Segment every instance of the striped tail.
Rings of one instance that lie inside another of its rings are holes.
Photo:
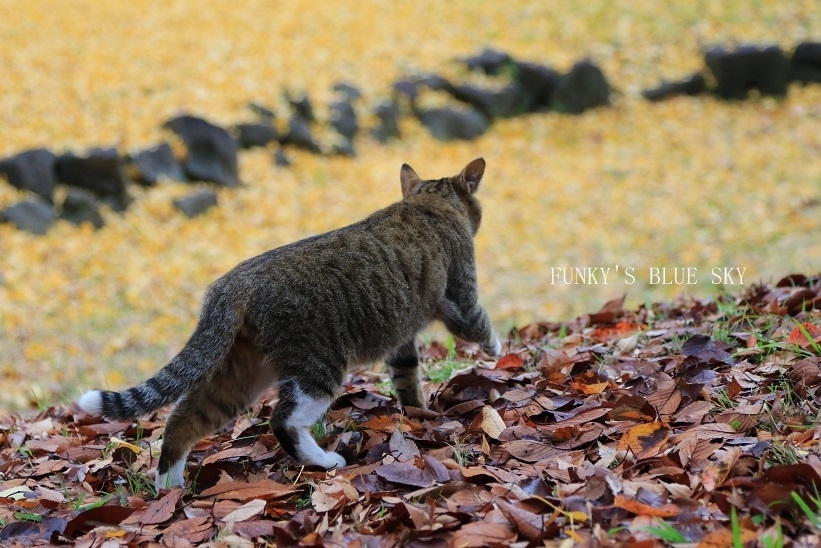
[[[120,392],[93,390],[82,395],[77,403],[85,412],[111,420],[126,420],[140,417],[166,405],[176,402],[201,379],[208,376],[212,369],[224,361],[243,323],[243,316],[226,294],[213,288],[208,291],[199,321],[191,337],[181,351],[165,366],[151,378],[136,386]]]

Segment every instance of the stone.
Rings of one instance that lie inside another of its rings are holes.
[[[642,91],[642,95],[647,99],[651,101],[656,102],[679,96],[696,96],[705,93],[707,89],[706,81],[704,77],[701,73],[695,73],[681,80],[672,82],[663,82],[655,88]]]
[[[356,112],[352,104],[349,100],[333,102],[330,108],[330,118],[329,123],[339,134],[347,140],[352,140],[359,131],[359,126]]]
[[[446,92],[454,98],[473,107],[485,116],[489,120],[517,115],[521,113],[521,97],[518,87],[513,84],[497,89],[480,87],[469,84],[455,84],[440,76],[432,75],[423,79],[421,83],[433,90]]]
[[[307,122],[315,122],[316,120],[312,103],[306,93],[297,98],[293,97],[287,91],[284,96],[291,106],[295,114],[302,118]]]
[[[5,175],[9,183],[17,188],[31,191],[49,202],[53,202],[53,194],[57,181],[55,171],[56,156],[47,149],[39,148],[24,151],[0,161],[0,174]]]
[[[286,154],[283,147],[279,147],[274,156],[274,162],[276,166],[283,167],[287,167],[291,165],[291,161]]]
[[[268,108],[258,103],[252,102],[248,104],[248,108],[262,119],[271,123],[273,123],[275,116],[274,112]]]
[[[416,115],[422,125],[426,127],[435,138],[441,141],[464,140],[473,140],[486,132],[490,125],[490,121],[480,112],[474,108],[440,107],[416,111]]]
[[[201,189],[173,201],[174,206],[185,215],[190,218],[195,217],[204,213],[208,210],[217,205],[218,202],[216,193],[208,189]]]
[[[338,93],[342,95],[345,101],[350,102],[354,102],[362,97],[362,93],[358,88],[351,84],[344,82],[338,82],[333,87],[333,91]]]
[[[79,188],[70,188],[63,202],[61,209],[60,218],[64,219],[78,226],[87,222],[94,226],[94,228],[99,229],[103,227],[105,223],[100,211],[100,205],[93,193]]]
[[[821,83],[821,42],[801,42],[795,49],[791,58],[790,75],[790,80],[799,82],[803,84],[814,83]]]
[[[599,106],[607,105],[609,101],[610,87],[601,69],[591,61],[583,60],[575,64],[569,73],[561,76],[554,90],[550,103],[552,109],[558,112],[573,114],[580,114],[589,109]]]
[[[281,140],[282,144],[287,144],[315,153],[319,153],[321,149],[314,137],[308,121],[299,115],[295,113],[289,121],[288,133]]]
[[[537,63],[525,62],[515,62],[514,82],[518,92],[518,111],[529,113],[549,109],[555,90],[559,83],[561,76],[559,72],[549,67]]]
[[[278,139],[278,134],[272,123],[243,123],[235,125],[235,129],[238,135],[237,140],[241,149],[248,149],[256,147],[264,147]]]
[[[175,156],[172,149],[168,143],[162,143],[152,148],[143,150],[132,155],[131,160],[137,172],[137,182],[151,186],[156,184],[163,179],[174,181],[187,181],[186,176],[182,166]]]
[[[332,153],[335,155],[352,157],[356,155],[355,148],[352,139],[343,138],[337,142],[333,144],[332,149]]]
[[[383,144],[389,141],[400,137],[400,130],[399,126],[400,114],[399,104],[394,100],[383,100],[376,105],[374,109],[374,115],[379,121],[377,125],[371,129],[371,135],[378,141]]]
[[[189,115],[182,115],[168,121],[165,125],[181,137],[187,148],[187,154],[183,164],[186,173],[190,179],[211,182],[228,187],[235,187],[239,185],[238,168],[238,148],[236,139],[225,129],[215,125],[201,118]]]
[[[727,51],[721,48],[715,48],[705,52],[705,61],[716,80],[715,95],[726,100],[742,100],[747,98],[750,89],[757,89],[762,96],[783,96],[787,93],[790,63],[783,51],[777,46],[762,47],[754,46],[741,46],[731,51]]]
[[[21,201],[9,206],[0,213],[0,220],[11,223],[18,229],[37,235],[45,235],[57,219],[57,214],[53,204],[38,197]]]
[[[495,76],[500,74],[511,64],[512,60],[511,56],[503,51],[486,48],[477,55],[461,59],[470,71],[482,72],[488,75]]]
[[[123,167],[123,162],[115,148],[98,148],[89,150],[85,155],[80,156],[69,153],[57,157],[55,167],[58,180],[69,186],[88,190],[104,202],[110,205],[115,211],[124,211],[130,202],[127,190],[127,181]]]

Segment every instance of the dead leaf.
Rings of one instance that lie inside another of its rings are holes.
[[[670,431],[668,427],[659,422],[650,423],[637,425],[626,432],[619,441],[618,446],[618,450],[624,450],[628,448],[640,459],[651,457],[657,455],[668,439]]]
[[[672,517],[680,514],[682,510],[676,504],[669,503],[659,507],[653,507],[645,504],[633,499],[630,499],[622,495],[616,495],[613,504],[615,506],[621,508],[637,515],[659,517]]]
[[[532,542],[538,541],[543,538],[546,516],[527,511],[514,505],[502,499],[497,501],[497,505],[508,520],[518,531],[520,535]]]
[[[240,522],[245,521],[262,514],[266,506],[266,501],[259,499],[253,499],[231,512],[223,518],[223,521],[228,522]]]
[[[507,370],[516,370],[521,368],[524,364],[524,360],[518,354],[512,353],[501,358],[496,362],[495,367],[496,369]]]
[[[803,322],[799,324],[793,329],[788,338],[788,343],[804,348],[808,348],[821,342],[821,327],[810,323]]]
[[[565,454],[566,450],[559,449],[543,443],[527,440],[513,440],[515,441],[506,442],[501,446],[515,458],[524,462],[532,463]]]
[[[140,519],[140,523],[146,525],[163,523],[169,520],[175,513],[177,504],[185,493],[185,489],[178,488],[171,491],[158,500],[150,504],[145,510]]]
[[[233,500],[245,501],[257,498],[264,500],[270,500],[289,495],[301,488],[297,485],[286,485],[275,482],[271,480],[263,480],[255,483],[237,482],[229,482],[218,484],[201,492],[198,496],[202,498],[214,496],[216,500],[232,499]]]
[[[498,441],[500,435],[506,426],[500,415],[493,407],[487,405],[482,408],[481,415],[481,430],[491,438]]]
[[[491,545],[509,546],[517,537],[517,533],[507,526],[498,523],[473,522],[455,532],[451,539],[451,546],[456,546],[462,548],[483,547]]]

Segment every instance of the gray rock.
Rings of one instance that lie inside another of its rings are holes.
[[[165,142],[155,147],[138,152],[132,156],[132,162],[139,174],[138,182],[148,185],[155,185],[160,179],[165,178],[174,181],[183,181],[187,180],[183,167],[174,155],[170,145]]]
[[[29,190],[48,201],[53,203],[53,194],[56,183],[55,165],[56,157],[53,153],[45,149],[32,149],[17,154],[0,161],[0,174],[5,175],[10,184],[20,189]]]
[[[356,112],[351,102],[346,100],[333,103],[330,107],[330,118],[329,123],[341,136],[348,140],[352,140],[359,131],[359,126]]]
[[[332,90],[342,95],[347,102],[352,102],[357,100],[363,96],[360,90],[352,84],[344,82],[340,82],[335,84],[334,85]]]
[[[187,147],[187,155],[184,161],[184,168],[188,176],[193,180],[213,182],[228,187],[235,187],[239,185],[237,154],[238,150],[237,141],[228,131],[201,118],[189,115],[183,115],[168,121],[165,125],[181,137]]]
[[[503,51],[486,48],[477,55],[461,59],[470,71],[482,72],[489,75],[500,75],[512,62],[510,55]]]
[[[274,162],[276,166],[283,167],[287,167],[292,164],[291,160],[287,156],[283,147],[280,147],[274,155]]]
[[[0,220],[13,224],[17,229],[29,232],[36,235],[45,235],[57,219],[57,214],[54,205],[39,198],[34,198],[21,201],[9,206],[0,213]]]
[[[58,179],[66,185],[88,190],[117,211],[124,211],[130,202],[127,192],[127,181],[121,158],[115,148],[93,149],[84,155],[64,154],[57,158],[55,167]]]
[[[173,201],[175,207],[185,215],[190,218],[192,218],[202,214],[213,207],[217,205],[217,196],[214,191],[206,189],[202,189],[189,194]]]
[[[380,122],[375,127],[371,129],[371,135],[381,143],[385,143],[392,139],[399,138],[400,134],[399,122],[400,118],[400,111],[398,103],[394,100],[386,100],[377,104],[374,110],[374,114]]]
[[[280,142],[315,153],[319,153],[321,150],[319,143],[314,138],[309,122],[298,114],[294,114],[290,119],[288,132]]]
[[[238,135],[238,143],[241,149],[248,149],[256,147],[264,147],[270,143],[277,140],[278,134],[271,122],[261,122],[259,123],[242,123],[235,126],[236,131]]]
[[[682,95],[692,96],[696,96],[706,92],[707,88],[704,76],[700,73],[695,73],[679,81],[671,82],[662,82],[658,87],[651,89],[645,90],[641,93],[645,98],[651,101],[656,102]]]
[[[91,224],[97,229],[102,228],[105,223],[100,211],[100,205],[93,193],[77,188],[70,188],[62,205],[60,217],[78,226],[86,222]]]
[[[580,114],[589,109],[599,106],[607,105],[609,101],[610,87],[601,69],[590,61],[585,60],[575,64],[569,73],[562,76],[556,86],[551,102],[551,108],[559,112],[573,114]]]
[[[435,138],[441,141],[464,140],[472,140],[483,134],[490,125],[489,120],[477,110],[472,108],[459,108],[442,107],[416,111],[416,115],[422,125],[426,127]]]
[[[821,83],[821,42],[803,42],[796,47],[793,53],[791,60],[790,79],[794,81],[798,81],[804,84],[813,83]]]
[[[756,89],[763,95],[784,96],[787,92],[790,69],[790,62],[779,46],[760,47],[756,46],[741,46],[731,51],[720,48],[713,48],[705,53],[705,61],[717,82],[714,94],[725,100],[742,100],[747,98],[749,89]]]

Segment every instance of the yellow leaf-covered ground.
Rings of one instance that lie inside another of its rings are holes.
[[[702,68],[700,47],[743,42],[776,43],[788,49],[802,40],[821,40],[821,15],[815,2],[609,2],[450,1],[325,3],[298,1],[165,2],[0,0],[0,99],[1,157],[35,145],[76,152],[91,146],[116,145],[125,153],[163,140],[162,122],[185,110],[227,125],[250,117],[249,100],[280,108],[282,87],[308,91],[323,117],[335,81],[349,81],[362,88],[364,107],[387,95],[391,81],[412,71],[427,70],[463,77],[454,59],[490,46],[564,70],[586,55],[599,63],[616,90],[613,106],[575,117],[547,114],[502,121],[476,142],[442,145],[411,121],[404,124],[404,139],[386,148],[362,137],[356,159],[329,159],[296,153],[290,169],[273,168],[270,149],[244,153],[240,158],[241,189],[220,191],[220,207],[200,219],[185,220],[169,203],[191,187],[169,183],[143,193],[125,215],[107,215],[108,226],[98,233],[60,223],[44,238],[0,227],[0,410],[24,407],[31,398],[47,401],[73,397],[87,385],[120,387],[152,372],[180,347],[194,323],[201,295],[209,282],[242,259],[286,242],[352,222],[399,197],[398,166],[407,161],[423,176],[449,175],[480,154],[489,162],[482,194],[486,218],[477,242],[483,298],[500,328],[532,319],[561,319],[590,309],[605,299],[625,293],[635,303],[683,292],[710,293],[711,267],[745,267],[744,283],[821,268],[819,193],[821,182],[821,87],[792,87],[786,101],[756,100],[730,104],[707,98],[682,98],[653,105],[640,98],[640,89]],[[605,285],[551,285],[551,267],[612,267],[623,269]],[[697,267],[697,285],[650,286],[650,267]],[[22,196],[0,183],[0,208]],[[635,285],[625,285],[624,267],[634,267]]]

